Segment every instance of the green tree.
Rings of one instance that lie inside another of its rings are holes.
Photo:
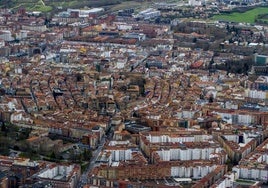
[[[3,121],[1,128],[1,132],[6,132],[7,130],[5,123]]]
[[[51,159],[55,159],[56,157],[56,155],[54,151],[50,154],[49,158],[50,156]]]
[[[82,152],[83,158],[83,160],[88,161],[86,160],[90,160],[92,156],[92,154],[91,150],[84,149],[83,154]]]
[[[0,154],[3,155],[9,155],[9,139],[3,136],[0,136]]]

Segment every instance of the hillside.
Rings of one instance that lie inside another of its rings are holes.
[[[79,8],[87,6],[88,7],[96,7],[110,5],[120,4],[120,3],[125,0],[108,0],[110,1],[104,0],[78,0],[80,1],[74,0],[0,0],[0,8],[7,8],[16,9],[20,7],[24,7],[28,11],[35,11],[48,12],[52,10],[54,10],[58,7],[67,8]]]

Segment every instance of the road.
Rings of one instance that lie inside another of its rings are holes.
[[[96,161],[100,153],[101,152],[104,145],[105,144],[106,136],[103,136],[97,149],[93,152],[91,160],[88,166],[81,176],[80,180],[77,186],[77,188],[81,188],[88,183],[88,175],[94,167],[96,163]]]
[[[42,1],[44,0],[39,1],[41,2],[43,6],[46,6],[44,2]]]

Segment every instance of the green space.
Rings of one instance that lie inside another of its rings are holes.
[[[82,173],[85,172],[85,171],[87,168],[89,164],[89,162],[83,162],[79,165],[81,166]]]
[[[35,152],[21,152],[19,155],[19,157],[26,158],[30,158],[32,160],[39,160],[42,158],[39,156],[40,155]]]
[[[63,9],[70,8],[74,8],[95,7],[105,7],[108,9],[112,8],[111,9],[111,11],[116,11],[121,9],[130,8],[140,8],[144,9],[149,7],[154,1],[159,2],[155,0],[139,2],[134,0],[80,0],[49,0],[51,1],[43,0],[0,0],[0,8],[10,8],[14,10],[19,9],[17,8],[23,7],[28,11],[35,11],[48,12],[56,10],[60,7]],[[166,0],[167,3],[174,3],[182,0]]]
[[[131,7],[132,8],[142,7],[140,6],[144,7],[143,8],[147,6],[145,2],[143,3],[135,1],[125,1],[127,2],[123,2],[119,4],[112,7],[111,10],[113,11],[117,11],[122,9],[126,9]]]
[[[245,179],[237,179],[236,182],[243,184],[251,185],[255,183],[256,182],[251,180]]]
[[[12,124],[5,122],[6,123],[2,122],[0,124],[0,155],[9,155],[9,149],[17,149],[19,148],[23,150],[26,150],[27,148],[25,141],[29,136],[31,129],[27,128],[20,128]]]
[[[52,7],[50,6],[36,5],[35,5],[29,9],[27,9],[33,11],[48,12],[52,10]]]
[[[59,146],[53,146],[56,148],[45,149],[46,142],[42,142],[38,147],[31,146],[27,140],[32,130],[31,128],[23,128],[8,122],[0,122],[0,155],[4,155],[8,156],[11,154],[11,150],[14,150],[18,156],[28,158],[32,160],[37,160],[41,159],[49,161],[57,162],[64,161],[71,161],[71,162],[84,164],[86,169],[86,163],[91,160],[92,155],[92,151],[88,149],[84,148],[80,148],[76,146],[71,148],[67,151],[62,152],[58,152],[57,147]],[[64,141],[67,143],[72,143],[68,139]]]
[[[63,9],[68,8],[74,8],[93,7],[97,7],[109,5],[114,5],[119,4],[126,0],[108,0],[110,1],[104,0],[78,0],[80,1],[74,0],[59,0],[55,1],[37,0],[0,0],[0,8],[7,8],[16,9],[22,7],[23,7],[28,11],[34,11],[49,12],[49,11],[57,9],[58,7],[62,7]]]
[[[231,21],[234,22],[251,23],[255,23],[255,19],[256,19],[258,15],[267,13],[268,11],[268,7],[259,7],[242,13],[236,12],[234,12],[230,14],[222,14],[213,16],[213,20]]]
[[[3,3],[3,5],[1,2],[5,2],[7,0],[0,0],[0,8],[1,7],[6,7],[6,6],[10,8],[15,9],[22,7],[26,8],[27,11],[33,11],[48,12],[52,10],[53,9],[52,6],[46,5],[43,0],[22,0],[24,1],[16,0],[10,1],[6,4]]]

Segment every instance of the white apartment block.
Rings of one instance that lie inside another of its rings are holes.
[[[183,149],[179,148],[166,150],[162,150],[156,151],[159,156],[161,160],[166,161],[183,160],[181,161],[190,160],[208,160],[214,156],[213,154],[216,153],[220,153],[223,149],[219,147],[211,148],[213,147],[209,147],[205,148],[191,148]]]
[[[151,134],[146,137],[149,142],[152,143],[166,143],[170,142],[174,143],[189,142],[198,142],[207,141],[213,138],[212,135],[198,135],[176,136],[172,137],[168,135],[151,135]]]
[[[207,175],[209,173],[215,170],[216,166],[215,165],[213,166],[188,166],[190,167],[182,166],[175,166],[171,167],[171,175],[172,177],[187,178],[200,179]]]

